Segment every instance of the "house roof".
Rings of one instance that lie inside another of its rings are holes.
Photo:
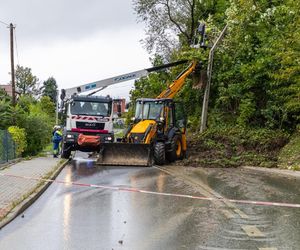
[[[8,95],[12,96],[12,86],[7,84],[6,85],[2,84],[0,84],[0,89],[4,89],[7,93]]]

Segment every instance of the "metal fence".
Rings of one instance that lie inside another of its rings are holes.
[[[0,130],[0,164],[2,164],[8,162],[8,161],[16,158],[16,146],[11,136],[8,131],[4,130]]]

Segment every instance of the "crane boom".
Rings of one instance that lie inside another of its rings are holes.
[[[136,71],[116,76],[102,80],[97,81],[85,84],[75,87],[63,90],[64,94],[63,95],[63,100],[65,96],[68,97],[72,96],[74,94],[79,94],[88,91],[100,89],[100,90],[108,86],[126,81],[132,80],[146,76],[152,72],[158,71],[167,68],[182,64],[187,62],[187,60],[180,60],[182,61],[177,61],[172,63],[166,64],[159,66],[149,68]]]

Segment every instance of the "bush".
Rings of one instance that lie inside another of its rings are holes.
[[[24,151],[25,155],[35,155],[39,153],[50,141],[51,137],[52,125],[53,124],[49,123],[49,118],[44,114],[30,114],[24,121],[23,126],[26,132],[27,136],[27,141],[28,145],[25,152]]]
[[[25,129],[17,127],[18,126],[12,126],[8,128],[8,131],[11,135],[13,139],[17,146],[16,151],[16,153],[18,157],[22,155],[22,154],[25,150],[27,146],[26,135]]]

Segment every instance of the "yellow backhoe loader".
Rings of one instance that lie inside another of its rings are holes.
[[[154,164],[163,165],[166,161],[171,162],[184,158],[187,149],[186,136],[186,124],[185,113],[180,103],[175,102],[173,98],[182,88],[187,77],[192,73],[197,73],[201,65],[194,60],[160,95],[153,99],[145,98],[137,99],[136,103],[135,116],[132,125],[130,125],[121,141],[122,142],[109,143],[102,145],[97,163],[101,165],[141,166],[150,166]]]

